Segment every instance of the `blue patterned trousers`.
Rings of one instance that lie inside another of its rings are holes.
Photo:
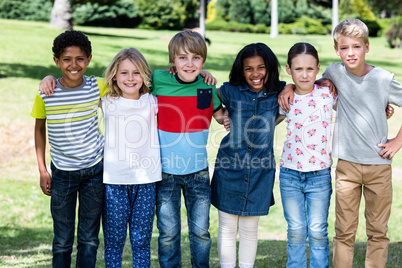
[[[105,250],[105,254],[104,258],[106,267],[122,267],[122,256],[127,234],[127,226],[129,226],[129,233],[132,252],[133,267],[140,267],[138,268],[150,267],[150,247],[153,225],[155,206],[155,182],[150,184],[128,185],[121,185],[105,184],[105,191],[103,215],[102,219],[104,236]]]

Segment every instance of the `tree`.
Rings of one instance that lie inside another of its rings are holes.
[[[273,0],[270,2],[271,14],[271,29],[270,36],[271,38],[275,38],[278,37],[278,4],[277,0]]]
[[[253,21],[254,24],[260,24],[269,25],[270,23],[270,17],[268,11],[268,6],[266,1],[264,0],[251,0],[250,3],[252,11]]]
[[[244,23],[246,24],[251,23],[251,10],[249,0],[233,0],[230,6],[229,11],[229,20],[232,21],[236,21],[240,23]]]
[[[391,15],[402,15],[402,1],[400,0],[385,0],[387,1],[381,0],[368,0],[369,5],[372,7],[374,14],[375,12],[379,16],[381,12],[385,11],[386,15],[390,16]]]
[[[51,14],[50,24],[55,27],[59,29],[66,30],[71,30],[72,28],[72,13],[71,2],[68,0],[55,0]]]
[[[374,14],[368,4],[368,0],[340,0],[339,7],[339,11],[342,15],[344,18],[357,17],[368,20],[374,20],[376,19]]]
[[[295,8],[295,12],[298,18],[299,17],[306,16],[309,8],[308,5],[307,0],[297,0],[296,3]]]
[[[279,1],[278,2],[278,18],[279,22],[285,23],[289,23],[294,22],[295,18],[294,10],[294,6],[292,0],[281,0]]]
[[[50,24],[55,27],[59,29],[66,30],[72,30],[72,3],[76,4],[79,3],[86,3],[88,2],[93,3],[97,3],[101,5],[111,5],[117,2],[117,0],[80,0],[54,0],[53,8],[51,14]]]

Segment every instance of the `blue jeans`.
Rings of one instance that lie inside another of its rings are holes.
[[[76,267],[95,267],[96,261],[97,250],[99,243],[98,235],[100,228],[100,220],[102,211],[104,187],[103,184],[103,163],[102,161],[92,167],[75,171],[65,171],[57,169],[52,163],[51,165],[52,175],[51,210],[53,221],[54,233],[53,246],[52,250],[53,254],[53,267],[70,267],[71,263],[71,255],[74,241],[77,194],[78,193],[79,204],[78,213],[77,242],[77,251]]]
[[[129,231],[132,254],[133,267],[138,268],[143,268],[150,267],[151,240],[152,234],[155,206],[155,183],[126,185],[108,184],[105,185],[105,201],[102,218],[102,223],[105,247],[105,253],[104,258],[106,267],[122,267],[122,256],[127,234],[127,225],[129,225]]]
[[[209,267],[209,257],[211,242],[209,231],[209,217],[211,190],[208,169],[205,169],[198,172],[186,175],[174,175],[162,173],[162,181],[156,182],[156,204],[157,226],[159,230],[158,247],[159,263],[162,268],[178,268],[182,266],[181,253],[181,219],[180,215],[181,203],[181,191],[182,189],[187,213],[189,233],[191,256],[191,262],[193,267]]]
[[[310,252],[310,267],[329,267],[329,244],[327,228],[328,213],[332,191],[331,177],[330,168],[323,170],[307,172],[301,172],[281,167],[279,176],[280,182],[280,189],[284,213],[285,218],[288,224],[288,237],[287,250],[288,256],[287,267],[292,268],[301,268],[307,266],[306,254],[307,238],[308,236]]]

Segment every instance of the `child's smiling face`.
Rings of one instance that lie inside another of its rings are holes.
[[[187,82],[191,82],[195,81],[195,80],[200,73],[204,64],[204,59],[199,55],[191,52],[185,51],[181,48],[178,54],[174,56],[174,61],[172,64],[176,69],[178,76],[182,81]]]
[[[252,57],[246,58],[243,61],[243,74],[247,83],[251,89],[257,92],[260,92],[264,87],[264,86],[268,79],[267,69],[264,61],[262,57],[257,55]]]
[[[117,71],[115,76],[112,80],[116,81],[117,85],[122,92],[122,97],[129,99],[139,99],[140,95],[140,90],[143,85],[143,78],[140,72],[135,64],[129,59],[125,59],[120,63]]]
[[[62,70],[63,76],[60,80],[61,84],[65,87],[72,88],[79,86],[83,81],[83,76],[86,70],[86,69],[90,62],[92,55],[88,57],[84,51],[79,47],[75,46],[71,46],[65,48],[63,52],[61,53],[59,58],[54,57],[54,60],[57,66]]]

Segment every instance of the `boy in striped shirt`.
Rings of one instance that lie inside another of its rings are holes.
[[[45,195],[51,196],[51,212],[53,220],[54,236],[52,251],[53,255],[53,267],[70,267],[72,249],[74,240],[77,193],[79,200],[77,238],[77,267],[95,267],[97,250],[99,243],[98,237],[103,200],[103,151],[104,139],[98,129],[97,109],[99,100],[106,92],[102,82],[101,90],[95,77],[85,77],[84,73],[92,58],[91,43],[85,35],[76,31],[66,31],[55,38],[53,45],[54,61],[62,73],[62,77],[56,80],[56,87],[51,97],[39,92],[36,97],[31,115],[36,118],[35,127],[35,143],[37,159],[40,176],[40,187]],[[47,126],[51,157],[51,175],[47,170],[45,158],[46,138],[46,123]]]

